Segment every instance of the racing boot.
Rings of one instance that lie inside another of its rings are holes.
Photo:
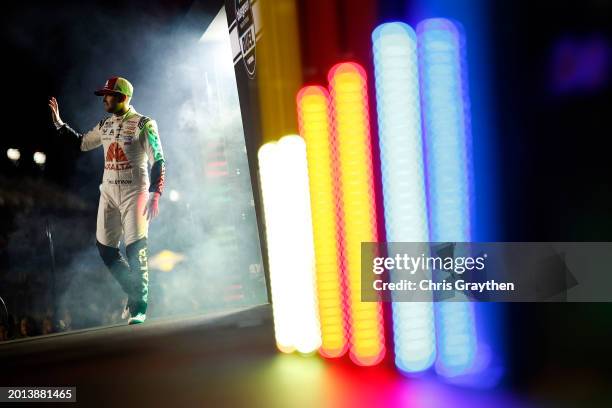
[[[128,306],[130,313],[130,317],[128,324],[137,324],[145,322],[148,302],[148,258],[147,237],[138,240],[126,246],[127,260],[131,271],[132,283],[132,290],[129,295]]]

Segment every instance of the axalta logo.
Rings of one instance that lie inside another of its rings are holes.
[[[106,155],[105,162],[105,169],[112,170],[122,170],[131,169],[132,167],[124,151],[121,147],[117,142],[112,142],[109,146]]]

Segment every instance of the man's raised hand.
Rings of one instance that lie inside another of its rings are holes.
[[[55,97],[51,97],[48,103],[51,112],[51,116],[53,121],[56,126],[61,126],[63,123],[60,117],[58,103]]]

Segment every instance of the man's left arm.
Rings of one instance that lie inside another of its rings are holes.
[[[157,126],[157,123],[153,120],[148,118],[144,118],[141,128],[141,135],[151,169],[149,192],[152,193],[151,198],[145,212],[149,212],[148,217],[150,219],[156,216],[158,212],[158,201],[164,189],[165,177],[165,160]]]
[[[165,175],[165,161],[156,121],[149,119],[143,125],[141,136],[142,137],[148,158],[149,163],[151,166],[151,172],[149,192],[163,194]]]

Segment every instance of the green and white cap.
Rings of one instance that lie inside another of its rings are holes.
[[[133,87],[131,83],[127,79],[120,77],[110,77],[106,82],[103,88],[96,90],[93,94],[100,96],[108,94],[114,94],[119,93],[131,97],[133,94]]]

